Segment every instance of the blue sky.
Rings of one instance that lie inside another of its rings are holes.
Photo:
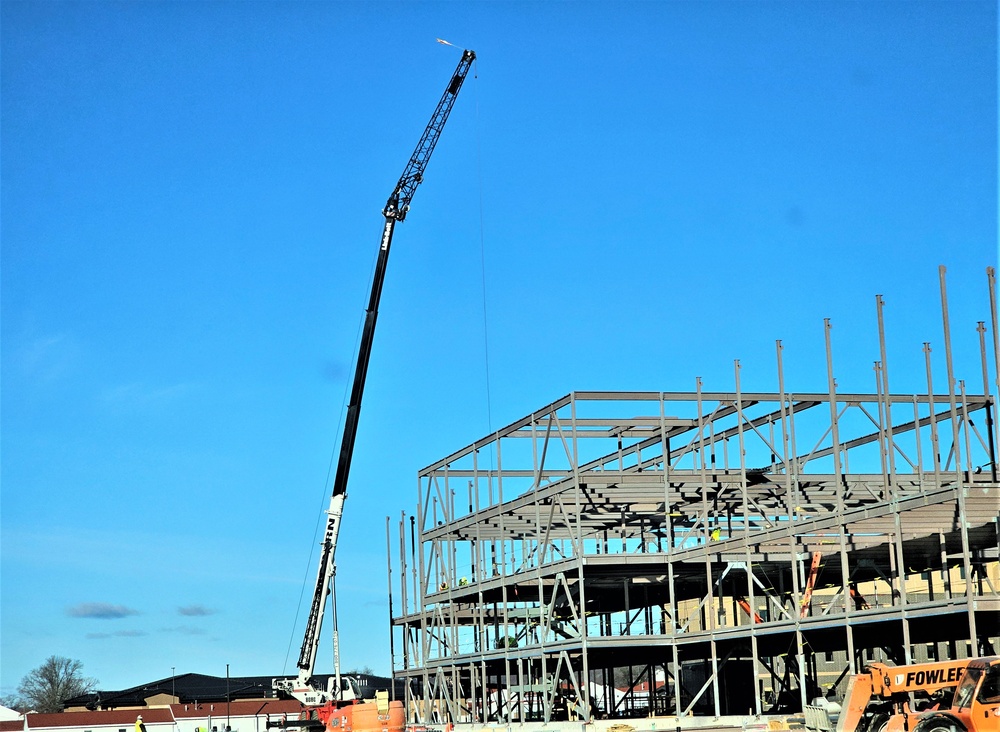
[[[997,11],[995,2],[633,3],[4,2],[0,7],[2,50],[2,558],[0,562],[0,693],[11,694],[22,676],[53,653],[79,659],[106,690],[179,673],[290,674],[301,638],[300,592],[313,575],[313,531],[328,497],[327,478],[382,221],[380,212],[458,60],[458,51],[433,42],[439,36],[479,54],[407,218],[397,229],[381,310],[337,559],[343,664],[389,672],[384,517],[414,510],[418,469],[574,389],[693,390],[697,375],[711,391],[733,389],[733,358],[742,360],[743,389],[775,390],[774,341],[782,338],[789,390],[824,390],[823,318],[832,318],[835,368],[841,389],[873,391],[876,293],[884,295],[893,390],[924,390],[922,343],[942,344],[937,265],[946,264],[958,376],[980,385],[977,320],[989,320],[985,267],[997,264]],[[326,649],[319,670],[333,668]]]

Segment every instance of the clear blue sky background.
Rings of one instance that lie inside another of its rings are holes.
[[[937,265],[947,264],[958,375],[981,385],[976,320],[989,320],[985,267],[997,264],[997,12],[995,2],[629,3],[5,2],[0,5],[2,40],[2,694],[52,653],[79,659],[105,690],[181,673],[275,674],[293,670],[303,626],[294,624],[303,581],[312,581],[314,528],[328,497],[326,481],[382,221],[380,212],[458,60],[458,51],[433,42],[439,36],[479,53],[406,221],[398,227],[386,283],[338,557],[343,663],[389,672],[384,517],[414,510],[418,469],[574,389],[691,390],[700,375],[707,389],[732,390],[734,357],[742,359],[744,388],[775,390],[774,339],[783,338],[789,389],[824,390],[823,317],[833,318],[834,364],[842,389],[874,390],[875,294],[884,294],[894,391],[925,389],[921,343],[931,340],[943,389]],[[319,670],[333,668],[326,649]]]

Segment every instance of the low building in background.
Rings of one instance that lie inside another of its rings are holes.
[[[0,732],[133,732],[139,715],[147,732],[267,732],[267,722],[303,718],[307,713],[301,702],[278,695],[271,687],[273,676],[239,677],[220,677],[198,674],[184,674],[162,679],[119,691],[96,691],[65,700],[63,712],[45,714],[29,713],[14,719],[0,720]],[[388,678],[364,674],[353,674],[365,698],[374,698],[376,692],[390,690],[392,681]],[[325,686],[327,676],[319,676]]]

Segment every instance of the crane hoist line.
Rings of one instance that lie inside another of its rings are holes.
[[[338,672],[336,679],[332,678],[325,688],[314,679],[315,665],[323,619],[335,572],[335,553],[345,498],[382,288],[395,225],[405,219],[415,192],[423,179],[424,172],[451,112],[463,83],[476,57],[473,51],[465,50],[412,155],[382,211],[385,220],[359,347],[355,372],[345,419],[339,454],[312,601],[297,666],[299,670],[296,679],[274,679],[272,685],[275,690],[283,691],[307,705],[328,705],[357,698],[352,689],[342,690]],[[335,633],[334,646],[336,655],[337,638]]]

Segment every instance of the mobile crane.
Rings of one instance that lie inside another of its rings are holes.
[[[335,572],[335,554],[343,510],[365,383],[384,278],[395,225],[405,219],[414,193],[423,179],[424,172],[465,79],[476,57],[473,50],[464,50],[461,59],[402,174],[382,212],[385,220],[360,342],[355,372],[344,424],[337,465],[312,600],[298,662],[298,675],[294,678],[279,678],[272,681],[272,689],[286,693],[317,712],[312,723],[284,722],[272,726],[332,728],[362,730],[401,729],[403,725],[403,704],[380,698],[377,702],[359,703],[359,692],[350,680],[342,683],[337,662],[334,675],[324,688],[314,676],[321,629],[328,599],[332,591]],[[334,627],[334,655],[338,657],[338,637]]]
[[[841,713],[837,721],[836,732],[1000,732],[1000,657],[985,657],[962,660],[914,664],[894,667],[879,663],[870,664],[864,672],[850,678]]]

